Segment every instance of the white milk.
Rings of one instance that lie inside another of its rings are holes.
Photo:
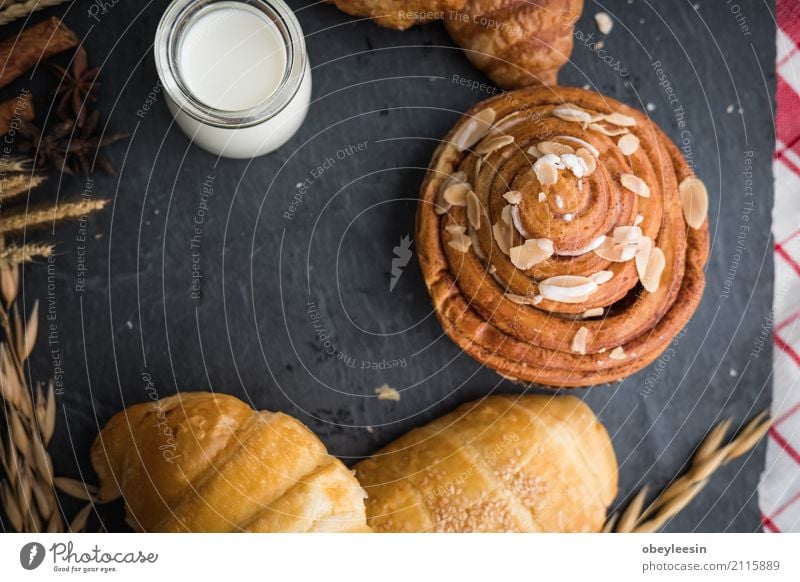
[[[264,101],[273,94],[280,84],[286,69],[286,49],[278,31],[265,15],[245,4],[235,5],[229,8],[223,7],[207,12],[189,27],[180,45],[179,64],[181,75],[189,90],[196,98],[212,108],[228,111],[233,111],[251,108]]]
[[[226,157],[249,158],[273,151],[285,143],[303,123],[310,101],[311,79],[302,32],[293,13],[281,0],[252,0],[248,3],[232,0],[174,0],[163,16],[156,35],[156,62],[170,108],[178,125],[194,143],[207,150]]]

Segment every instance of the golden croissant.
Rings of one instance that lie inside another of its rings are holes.
[[[538,87],[509,92],[478,104],[461,119],[436,150],[423,184],[417,218],[417,246],[421,269],[439,319],[448,335],[468,354],[508,378],[554,386],[588,386],[622,379],[655,361],[687,323],[700,302],[704,287],[704,267],[709,250],[707,189],[669,139],[645,114],[605,96],[578,88]]]
[[[154,532],[306,532],[365,531],[364,492],[350,471],[339,461],[329,455],[320,440],[299,421],[285,414],[254,410],[233,396],[209,393],[183,393],[153,402],[134,405],[113,417],[97,437],[91,452],[92,463],[100,479],[100,498],[107,501],[124,496],[128,521],[136,530]]]
[[[341,10],[351,15],[369,18],[379,25],[388,28],[404,30],[414,25],[444,18],[463,7],[467,0],[326,0],[333,3]]]
[[[584,0],[468,0],[460,13],[445,18],[445,25],[450,35],[465,51],[466,55],[473,65],[484,72],[499,86],[505,89],[513,89],[536,84],[555,84],[559,70],[570,58],[573,45],[573,28],[582,11]]]
[[[356,475],[368,493],[367,506],[368,524],[375,532],[595,532],[602,528],[608,507],[616,496],[618,479],[616,458],[608,434],[586,404],[574,397],[519,396],[508,395],[490,397],[465,405],[425,426],[411,431],[356,466]]]

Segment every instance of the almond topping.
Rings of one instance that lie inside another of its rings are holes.
[[[614,23],[611,17],[605,12],[599,12],[595,14],[595,21],[599,32],[607,36],[611,31]]]
[[[507,224],[502,218],[493,225],[492,230],[494,238],[499,248],[504,253],[508,256],[513,239],[513,234],[511,225]]]
[[[466,195],[467,211],[467,215],[469,223],[476,230],[480,229],[481,223],[481,214],[482,206],[476,194],[472,190],[468,190]]]
[[[545,202],[547,199],[547,197],[545,193],[543,192],[539,192],[538,197],[538,201],[541,202]]]
[[[444,200],[452,206],[462,207],[467,205],[467,201],[466,200],[467,192],[471,191],[471,185],[464,183],[455,183],[447,188],[444,192],[443,196]]]
[[[586,167],[586,171],[585,175],[591,175],[596,169],[597,165],[597,161],[594,155],[592,155],[590,151],[584,148],[579,148],[576,152],[576,156],[582,160]]]
[[[591,114],[577,106],[572,104],[566,104],[556,107],[552,112],[554,116],[566,121],[578,122],[584,124],[590,123],[592,118]]]
[[[635,258],[635,264],[640,281],[644,280],[647,270],[648,263],[653,249],[653,240],[649,237],[642,237],[639,241],[637,246],[638,248]]]
[[[613,278],[614,274],[612,271],[605,270],[601,270],[589,276],[589,278],[597,284],[601,285],[609,281]]]
[[[575,153],[575,149],[570,146],[556,142],[550,141],[546,141],[538,144],[537,146],[538,150],[544,154],[551,154],[559,156],[566,154]]]
[[[708,198],[707,190],[703,182],[695,176],[691,175],[684,179],[679,186],[679,191],[684,215],[686,222],[691,228],[696,229],[701,228],[707,217],[709,203]]]
[[[556,184],[558,180],[558,169],[556,165],[558,161],[558,157],[551,154],[548,154],[539,159],[535,162],[533,167],[538,181],[544,187],[550,186]]]
[[[660,285],[660,280],[666,264],[665,256],[662,250],[655,246],[650,254],[644,277],[640,277],[642,285],[648,292],[655,293],[658,289]]]
[[[595,308],[589,309],[583,312],[581,315],[582,318],[586,319],[586,318],[602,316],[604,313],[604,307],[597,307]]]
[[[551,257],[554,251],[553,244],[549,239],[529,239],[522,245],[510,248],[510,259],[513,265],[521,270],[527,270],[535,265],[543,262]]]
[[[494,109],[490,108],[485,108],[478,112],[461,125],[452,138],[452,143],[456,148],[460,152],[470,148],[481,140],[489,131],[496,118],[496,113]]]
[[[434,209],[437,214],[441,215],[445,213],[450,209],[451,205],[445,200],[444,195],[445,191],[451,186],[457,183],[464,182],[466,179],[466,174],[462,171],[457,171],[445,179],[440,186],[436,196],[436,201]]]
[[[633,117],[617,112],[612,113],[603,115],[602,119],[610,124],[615,125],[621,127],[631,127],[636,126],[637,122]]]
[[[539,289],[542,296],[546,299],[559,302],[568,303],[580,303],[586,300],[587,297],[596,291],[598,287],[596,283],[587,277],[570,275],[560,275],[540,281]]]
[[[524,296],[519,295],[511,293],[505,293],[504,296],[509,300],[517,304],[522,305],[534,305],[538,304],[541,300],[537,301],[535,298]]]
[[[531,145],[527,150],[527,154],[532,156],[538,158],[542,157],[544,154],[538,149],[537,145]]]
[[[513,135],[502,135],[497,137],[489,138],[480,142],[478,146],[475,149],[475,153],[482,156],[487,156],[499,149],[516,141]]]
[[[588,127],[589,129],[610,137],[613,137],[629,133],[629,130],[624,127],[612,127],[610,128],[600,124],[596,123],[591,123]]]
[[[589,331],[587,327],[580,327],[573,338],[571,345],[571,351],[581,354],[586,354],[586,347]]]
[[[620,178],[622,186],[642,197],[647,198],[650,196],[650,190],[647,184],[640,178],[632,174],[622,174]]]
[[[636,135],[632,134],[627,134],[622,136],[619,140],[617,144],[619,149],[623,155],[627,156],[631,156],[639,149],[640,141]]]
[[[448,241],[448,245],[458,251],[464,253],[468,251],[472,242],[471,237],[465,234],[465,227],[461,226],[455,227],[448,226],[446,229],[452,238]],[[457,227],[460,230],[456,230]]]
[[[519,212],[519,207],[515,205],[510,207],[511,208],[510,212],[513,224],[518,233],[524,238],[530,238],[527,232],[522,224],[522,221]]]
[[[522,200],[522,193],[518,191],[509,191],[502,196],[508,202],[513,205],[519,204]]]
[[[594,157],[599,157],[600,153],[598,149],[586,140],[572,136],[561,135],[554,138],[564,141],[570,141],[577,144],[583,148],[589,151]]]
[[[627,357],[625,353],[623,348],[621,346],[613,349],[609,354],[609,358],[613,360],[622,360]]]
[[[637,214],[636,218],[635,216],[634,225],[636,226],[640,225],[644,220],[644,216],[640,214]]]
[[[564,206],[563,200],[561,196],[560,195],[556,195],[555,197],[555,201],[557,208],[562,209]]]

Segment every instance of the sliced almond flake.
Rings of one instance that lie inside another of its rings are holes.
[[[588,112],[573,104],[565,104],[555,108],[552,113],[556,117],[565,121],[578,122],[584,124],[591,123],[592,115]]]
[[[545,202],[547,199],[547,197],[545,193],[543,192],[539,192],[538,197],[538,201],[541,202]]]
[[[598,353],[602,353],[606,352],[607,348],[605,347],[603,347],[598,350]]]
[[[601,285],[609,281],[613,278],[614,274],[612,271],[602,270],[592,274],[589,278],[597,284]]]
[[[519,191],[509,191],[502,196],[510,204],[515,205],[519,204],[522,200],[522,193]]]
[[[571,213],[567,213],[562,216],[563,217],[561,218],[567,222],[571,222],[573,219],[574,218],[574,214]]]
[[[499,248],[504,254],[508,255],[511,246],[512,234],[511,227],[502,220],[498,220],[492,227],[493,236]]]
[[[635,243],[642,239],[643,233],[640,227],[636,226],[620,226],[614,228],[613,234],[613,238],[616,243]]]
[[[640,214],[637,214],[634,221],[634,225],[637,226],[641,224],[644,220],[644,216]]]
[[[533,168],[539,183],[544,187],[550,186],[556,184],[558,180],[558,169],[556,164],[558,161],[558,157],[548,153],[534,163]]]
[[[643,287],[650,293],[655,293],[658,289],[660,285],[660,281],[666,264],[665,256],[662,250],[658,247],[654,247],[650,253],[645,275],[640,279]]]
[[[611,351],[609,355],[609,359],[616,360],[622,360],[627,357],[625,353],[623,348],[621,346],[615,348]]]
[[[471,227],[468,231],[469,236],[471,240],[472,246],[471,248],[478,258],[483,261],[486,261],[486,257],[481,245],[481,243],[476,230]]]
[[[579,148],[576,153],[576,156],[582,160],[586,167],[586,171],[585,175],[591,175],[596,170],[597,166],[597,161],[594,155],[591,154],[591,152],[584,148]]]
[[[635,264],[640,281],[644,280],[653,247],[653,240],[649,237],[642,237],[637,245],[637,252],[635,258]]]
[[[539,158],[543,156],[544,154],[538,149],[537,145],[531,145],[527,150],[527,154],[533,156],[531,157]]]
[[[564,154],[559,158],[564,167],[570,170],[576,178],[581,178],[584,176],[589,174],[587,163],[580,157],[574,154]]]
[[[447,233],[456,235],[459,234],[464,234],[466,231],[466,227],[462,225],[456,224],[453,224],[445,226],[445,230]]]
[[[587,277],[571,275],[558,275],[560,276],[551,277],[540,282],[539,289],[542,296],[546,299],[559,302],[568,303],[579,303],[585,301],[586,298],[598,289],[598,285],[593,281]]]
[[[589,129],[610,137],[614,137],[625,134],[629,133],[629,130],[624,127],[612,127],[610,128],[600,124],[596,123],[590,123],[588,127]]]
[[[589,309],[585,311],[580,316],[585,319],[587,318],[603,316],[604,312],[604,307],[597,307],[595,308]]]
[[[374,389],[374,391],[377,396],[378,400],[382,400],[401,401],[401,396],[398,391],[387,384],[383,384],[383,385],[379,387]]]
[[[451,142],[456,148],[460,152],[470,148],[481,140],[489,131],[496,118],[496,113],[494,109],[490,108],[485,108],[476,113],[460,126],[454,135]]]
[[[549,239],[527,239],[523,245],[516,246],[511,248],[509,253],[511,262],[517,268],[521,270],[527,270],[534,266],[543,262],[551,257],[554,251],[553,244]]]
[[[571,345],[571,351],[582,355],[586,353],[586,346],[588,338],[589,332],[588,328],[582,326],[578,330],[572,340]]]
[[[460,252],[464,253],[468,251],[472,243],[471,237],[462,232],[460,233],[451,233],[451,238],[447,244],[451,247]]]
[[[469,223],[476,230],[480,229],[481,223],[481,214],[482,206],[476,194],[471,190],[469,190],[466,195],[467,209],[467,215]]]
[[[560,251],[557,253],[561,256],[580,256],[589,252],[591,252],[603,245],[607,239],[606,235],[600,235],[586,246],[580,249],[573,251]]]
[[[487,156],[499,149],[513,143],[515,139],[513,135],[502,135],[496,137],[488,138],[480,142],[475,149],[475,153],[482,156]]]
[[[552,141],[545,141],[538,144],[537,145],[538,150],[544,154],[552,154],[558,156],[565,154],[575,154],[575,149],[568,145]]]
[[[637,250],[636,243],[618,243],[612,238],[606,238],[604,242],[594,250],[595,254],[606,260],[613,262],[626,262],[635,258]]]
[[[484,158],[478,157],[475,163],[473,174],[475,178],[475,182],[477,183],[477,179],[480,173],[482,167],[483,159]]]
[[[511,293],[505,293],[504,296],[509,300],[517,304],[522,305],[536,305],[541,301],[536,301],[534,297],[523,296]]]
[[[633,127],[637,125],[635,118],[618,112],[612,112],[612,113],[603,115],[602,119],[606,122],[620,127]]]
[[[444,192],[443,197],[446,202],[452,206],[462,207],[467,205],[466,199],[467,192],[471,191],[471,185],[466,183],[455,183],[447,188]]]
[[[639,149],[640,141],[636,135],[632,134],[623,135],[618,141],[617,145],[621,153],[626,156],[631,156]]]
[[[684,215],[686,222],[691,228],[696,229],[701,228],[707,217],[708,211],[708,195],[706,187],[702,181],[694,175],[690,175],[683,180],[679,186],[679,192]]]
[[[632,174],[622,174],[620,178],[622,186],[642,197],[646,198],[650,197],[650,189],[646,183],[640,178]]]
[[[436,203],[434,209],[437,214],[441,215],[447,212],[451,206],[444,198],[444,192],[452,185],[466,181],[466,173],[462,171],[457,171],[445,179],[440,186],[438,192],[437,190]]]
[[[599,157],[600,153],[598,149],[586,140],[572,136],[561,135],[554,138],[556,139],[566,141],[570,141],[577,144],[585,149],[595,157]]]
[[[524,238],[530,238],[529,234],[528,234],[523,225],[519,212],[519,206],[511,206],[510,212],[513,224],[518,233]]]
[[[533,297],[534,305],[537,305],[542,302],[543,298],[543,296],[539,294],[540,295],[536,295]]]
[[[564,207],[564,205],[562,197],[560,195],[556,195],[555,198],[556,207],[560,209]]]
[[[611,31],[613,27],[614,23],[611,17],[605,12],[599,12],[595,14],[595,20],[598,30],[601,34],[608,35]]]
[[[501,212],[501,219],[506,225],[511,226],[512,224],[512,205],[506,205]]]

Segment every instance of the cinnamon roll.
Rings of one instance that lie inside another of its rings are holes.
[[[553,386],[587,386],[619,380],[639,370],[657,358],[692,315],[700,301],[704,286],[703,267],[708,256],[707,191],[675,146],[648,116],[612,99],[587,90],[562,87],[535,87],[502,94],[480,103],[464,115],[436,149],[422,187],[417,219],[417,245],[421,267],[439,320],[452,340],[472,357],[510,379]]]

